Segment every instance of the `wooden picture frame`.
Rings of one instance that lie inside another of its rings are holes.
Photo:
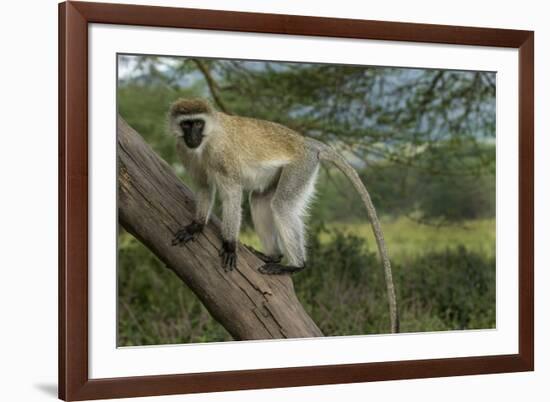
[[[76,400],[283,387],[510,372],[530,371],[534,369],[534,147],[534,33],[530,31],[387,22],[175,8],[96,3],[66,2],[59,5],[59,398],[66,400]],[[519,231],[519,354],[506,355],[300,367],[100,379],[90,379],[88,373],[88,112],[88,26],[93,23],[199,29],[382,40],[519,48]]]

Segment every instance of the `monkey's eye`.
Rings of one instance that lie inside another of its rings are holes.
[[[199,128],[202,128],[204,124],[204,122],[200,120],[196,122],[196,126]]]

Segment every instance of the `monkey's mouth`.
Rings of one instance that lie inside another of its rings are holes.
[[[195,133],[193,134],[184,135],[184,140],[187,147],[193,149],[199,147],[202,142],[204,135]]]

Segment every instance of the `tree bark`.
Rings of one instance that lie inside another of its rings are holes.
[[[243,246],[238,245],[238,262],[235,271],[224,272],[218,252],[221,248],[219,220],[213,217],[197,240],[184,245],[172,246],[171,242],[177,230],[190,223],[193,217],[194,201],[192,192],[180,181],[166,162],[157,156],[141,136],[119,117],[118,123],[118,214],[121,225],[136,237],[173,271],[198,297],[216,320],[237,340],[294,338],[324,336],[307,314],[296,297],[290,276],[265,276],[256,271],[262,262]]]

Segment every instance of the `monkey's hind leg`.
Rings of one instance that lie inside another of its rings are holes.
[[[249,201],[254,228],[262,244],[263,249],[263,253],[250,246],[246,246],[254,255],[266,263],[279,263],[282,259],[283,255],[278,243],[279,242],[271,207],[271,202],[275,193],[274,187],[264,192],[260,192],[254,191],[250,193]]]
[[[275,193],[271,202],[274,222],[283,251],[288,261],[288,266],[276,263],[268,263],[259,268],[259,272],[266,274],[280,274],[297,272],[305,268],[306,257],[305,244],[305,230],[303,221],[306,210],[314,192],[314,187],[319,164],[316,154],[312,153],[298,163],[285,166],[282,171]]]

